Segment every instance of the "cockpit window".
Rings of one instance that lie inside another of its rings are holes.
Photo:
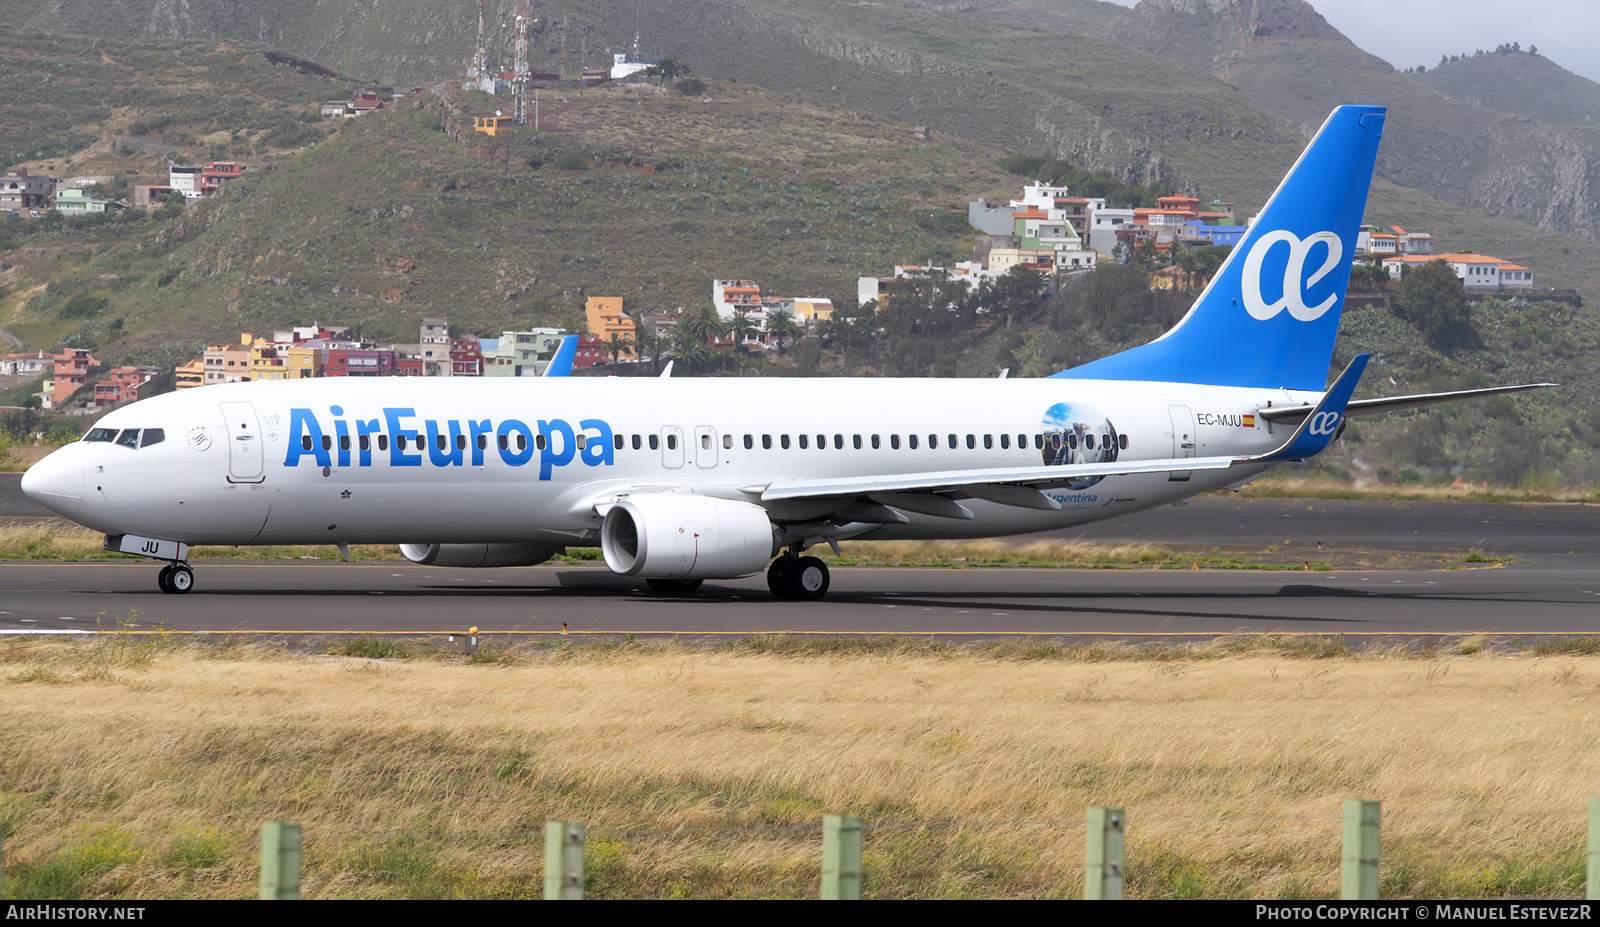
[[[115,442],[117,445],[132,448],[138,448],[139,429],[124,429],[118,436]]]
[[[146,447],[160,443],[164,440],[164,430],[159,428],[146,428],[143,431],[140,447]]]
[[[86,442],[109,442],[113,440],[117,433],[117,429],[103,428],[95,428],[90,430],[83,440]]]

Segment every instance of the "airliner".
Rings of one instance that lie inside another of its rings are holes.
[[[414,563],[456,567],[532,566],[569,547],[600,546],[607,568],[665,594],[689,594],[703,582],[765,573],[778,599],[817,600],[830,588],[829,567],[807,550],[847,539],[950,539],[1012,535],[1084,524],[1247,483],[1280,463],[1309,459],[1339,437],[1348,418],[1548,385],[1542,384],[1351,401],[1369,355],[1357,355],[1327,384],[1344,296],[1385,116],[1383,107],[1350,105],[1334,109],[1222,267],[1175,328],[1150,343],[1039,379],[810,379],[580,378],[316,379],[213,385],[144,399],[108,413],[85,436],[34,465],[21,481],[27,497],[106,536],[105,548],[164,561],[157,586],[174,595],[192,590],[191,545],[303,545],[395,544]]]

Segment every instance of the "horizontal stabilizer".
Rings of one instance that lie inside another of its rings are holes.
[[[1350,401],[1344,413],[1349,417],[1371,415],[1413,409],[1443,403],[1557,386],[1555,383],[1539,383],[1468,390]],[[1264,408],[1257,411],[1256,416],[1275,423],[1301,420],[1313,407],[1308,404],[1303,406]]]

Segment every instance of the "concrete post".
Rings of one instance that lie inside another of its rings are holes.
[[[261,858],[259,896],[262,900],[298,900],[300,896],[300,873],[302,838],[300,824],[265,821],[262,826],[261,839]]]
[[[1341,875],[1341,900],[1376,900],[1379,896],[1379,844],[1380,800],[1347,799],[1343,805],[1343,829]]]
[[[829,815],[824,817],[821,900],[859,900],[861,887],[862,823],[860,817]]]
[[[1093,807],[1088,810],[1084,897],[1088,900],[1123,900],[1124,872],[1125,816],[1121,807]]]
[[[546,826],[544,900],[580,900],[584,899],[585,883],[584,860],[585,824],[577,822],[548,822]]]

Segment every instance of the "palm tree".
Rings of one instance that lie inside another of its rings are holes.
[[[728,331],[732,336],[734,350],[744,352],[746,338],[757,333],[758,328],[750,318],[746,310],[741,307],[735,307],[732,321],[728,325]]]
[[[634,343],[637,349],[636,360],[642,362],[646,353],[652,361],[652,372],[658,376],[660,371],[659,358],[662,341],[652,325],[648,325],[643,319],[642,313],[635,313],[632,317],[634,328]]]
[[[613,332],[604,346],[605,352],[609,355],[613,374],[615,374],[619,356],[633,356],[633,347],[629,340],[622,337],[620,333]]]
[[[779,309],[770,313],[767,322],[767,331],[770,338],[778,339],[778,348],[781,356],[785,353],[786,341],[798,334],[799,328],[792,314],[788,310]]]

